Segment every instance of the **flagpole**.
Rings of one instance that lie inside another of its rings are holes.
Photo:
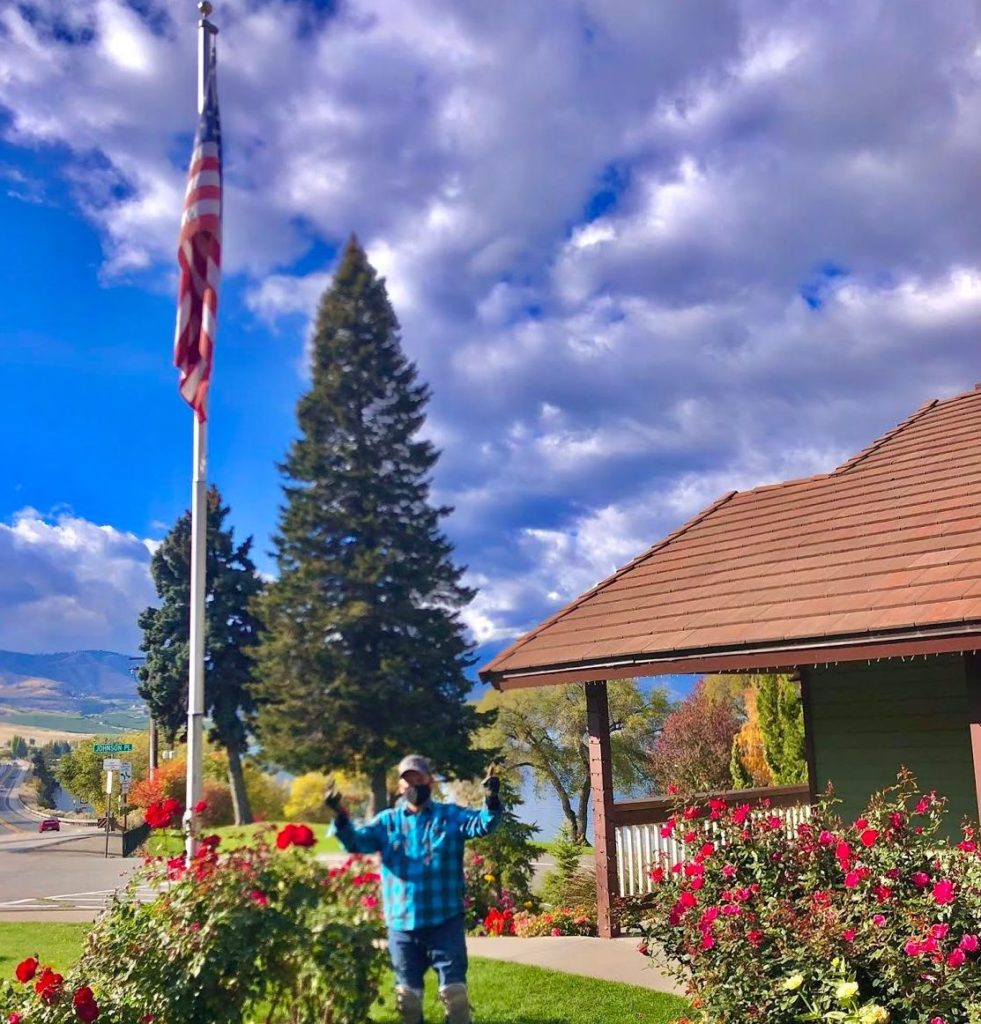
[[[190,606],[186,805],[184,824],[188,862],[196,854],[197,832],[194,809],[202,798],[203,724],[205,705],[205,676],[204,659],[206,584],[207,493],[207,422],[193,410],[193,448]],[[198,114],[203,114],[206,97],[206,78],[212,43],[211,37],[217,30],[208,19],[213,7],[208,0],[202,0],[199,4]]]

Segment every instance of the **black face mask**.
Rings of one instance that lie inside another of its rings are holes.
[[[431,798],[431,788],[428,784],[410,785],[405,791],[404,795],[409,804],[418,807],[422,806]]]

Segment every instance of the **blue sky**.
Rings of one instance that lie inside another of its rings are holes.
[[[969,388],[981,377],[981,58],[972,2],[917,5],[711,0],[655,5],[643,0],[550,0],[546,3],[228,0],[218,4],[219,76],[226,154],[226,259],[212,405],[211,468],[241,534],[254,534],[263,570],[280,495],[276,464],[292,436],[294,403],[304,387],[309,317],[345,237],[355,230],[388,282],[407,350],[434,391],[427,431],[443,452],[433,496],[457,507],[446,526],[480,595],[465,615],[485,658],[728,490],[829,470],[930,398]],[[0,478],[0,647],[31,651],[94,647],[134,651],[136,614],[150,599],[148,551],[187,504],[191,425],[170,364],[174,310],[174,247],[194,117],[194,6],[156,0],[37,0],[0,5],[0,213],[7,259],[0,275],[3,468]]]

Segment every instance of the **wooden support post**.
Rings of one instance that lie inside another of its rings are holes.
[[[615,844],[612,766],[608,696],[606,682],[589,682],[585,684],[593,817],[597,894],[597,915],[599,936],[610,939],[619,935],[619,926],[612,909],[612,902],[619,893]]]
[[[968,718],[970,733],[975,787],[979,819],[981,819],[981,657],[975,654],[966,654],[965,659],[968,706]]]
[[[816,804],[818,796],[815,745],[810,686],[810,675],[807,668],[801,668],[798,673],[804,726],[805,752],[807,771],[807,780],[809,791],[809,801],[812,806]]]

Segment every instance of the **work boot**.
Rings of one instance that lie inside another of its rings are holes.
[[[423,991],[401,986],[397,986],[396,991],[396,1006],[400,1015],[400,1024],[423,1024],[422,1010],[423,1006],[422,1000],[423,996]]]
[[[448,985],[440,989],[439,997],[446,1010],[445,1024],[472,1024],[471,1008],[469,1002],[467,984],[457,983]]]

